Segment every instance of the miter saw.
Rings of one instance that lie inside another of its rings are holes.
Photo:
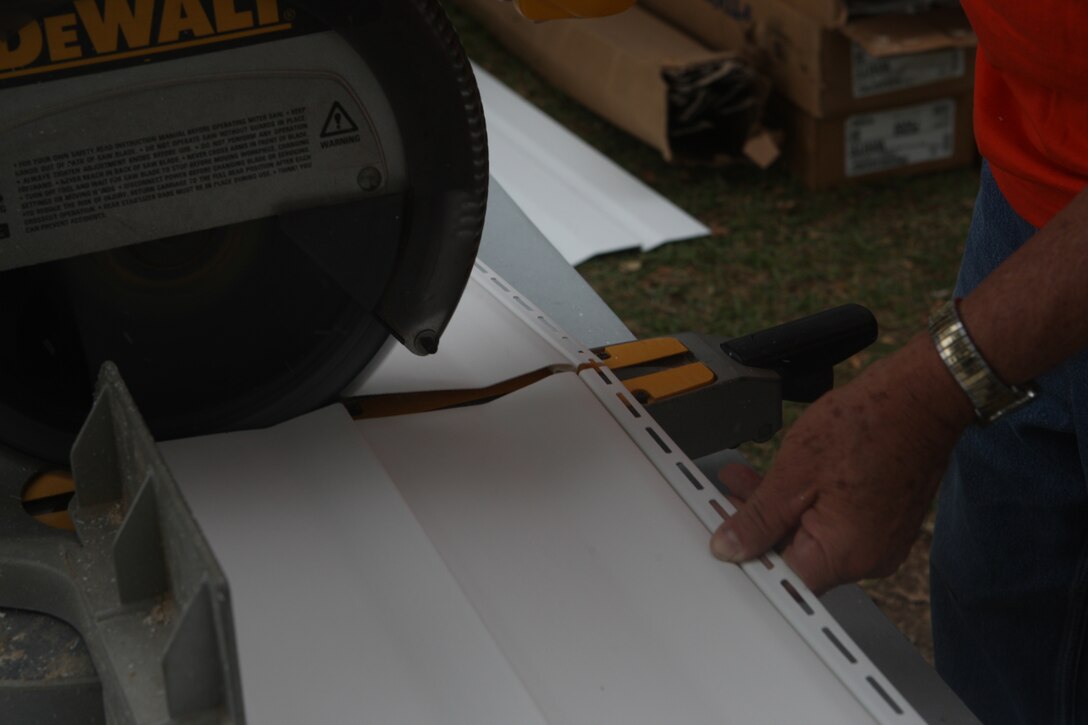
[[[157,438],[266,426],[330,402],[393,334],[418,355],[433,353],[465,285],[478,244],[486,205],[487,149],[483,116],[470,67],[437,3],[399,0],[356,2],[165,2],[109,0],[61,4],[51,13],[8,24],[6,44],[0,46],[0,164],[7,170],[0,179],[0,336],[7,341],[0,356],[0,440],[31,456],[63,462],[91,403],[91,383],[106,360],[116,362]]]
[[[0,722],[243,722],[226,583],[162,465],[115,370],[120,369],[154,435],[168,437],[269,425],[330,402],[393,335],[418,354],[433,354],[470,273],[483,224],[488,176],[485,125],[471,69],[446,18],[434,0],[368,0],[364,2],[82,0],[6,4],[0,39],[0,439],[0,601],[7,667],[0,683]],[[67,523],[28,517],[37,501],[63,499],[68,468],[80,484]],[[18,610],[49,613],[75,626],[80,636],[39,617]],[[94,410],[94,383],[104,362],[111,360]],[[88,649],[94,671],[55,664],[85,662]]]
[[[62,672],[55,687],[7,688],[0,670],[0,722],[244,722],[227,583],[154,448],[153,440],[269,426],[331,403],[392,337],[420,356],[434,353],[472,270],[486,210],[488,169],[484,119],[471,67],[436,0],[24,0],[5,4],[0,33],[0,606],[53,614],[80,630],[72,648],[88,647],[97,673]],[[608,14],[628,7],[634,0],[519,0],[524,14],[538,20]],[[601,357],[632,360],[641,378],[699,353],[696,340],[678,356],[602,349]],[[0,632],[18,622],[46,650],[67,643],[68,633],[6,609]],[[732,350],[737,363],[705,389],[720,396],[722,379],[758,362]],[[664,399],[658,409],[693,431],[693,420]],[[762,426],[751,436],[766,437],[778,426]],[[80,486],[70,506],[72,471]]]

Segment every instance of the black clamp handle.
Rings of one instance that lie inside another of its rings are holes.
[[[877,339],[878,325],[873,313],[861,305],[849,304],[821,312],[765,330],[729,340],[721,344],[721,349],[734,360],[749,367],[775,370],[782,379],[782,399],[800,402],[812,402],[833,388],[833,367],[869,346]]]

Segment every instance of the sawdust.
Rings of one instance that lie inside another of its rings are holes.
[[[158,627],[164,625],[173,618],[175,606],[173,599],[168,593],[159,598],[146,617],[142,620],[144,625],[148,626],[154,630]]]
[[[95,674],[94,666],[79,634],[69,625],[61,620],[41,614],[20,610],[8,610],[0,624],[0,681],[7,682],[17,681],[34,682],[93,678]],[[6,722],[1,714],[0,722]]]
[[[110,527],[119,527],[123,523],[124,517],[123,503],[119,501],[110,507],[106,515],[106,520]]]
[[[16,663],[22,661],[26,656],[26,651],[21,649],[9,650],[11,651],[0,650],[0,667]],[[0,644],[0,648],[4,645]]]
[[[42,679],[46,681],[74,678],[84,676],[87,668],[87,659],[82,654],[69,651],[61,653],[51,658],[48,666],[43,673]]]

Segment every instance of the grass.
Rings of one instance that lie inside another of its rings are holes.
[[[836,378],[845,382],[873,360],[894,350],[923,327],[931,310],[951,295],[978,184],[978,172],[971,168],[855,185],[819,192],[807,191],[781,167],[763,171],[741,164],[723,168],[679,167],[666,164],[657,153],[551,88],[458,8],[446,5],[472,59],[610,158],[713,229],[712,237],[666,246],[648,254],[632,252],[609,255],[581,265],[579,271],[640,338],[691,329],[731,337],[853,301],[871,308],[881,325],[879,340],[874,346],[841,366]],[[748,444],[743,450],[759,468],[769,465],[782,434],[765,445]],[[907,599],[916,600],[925,578],[913,570],[909,584],[891,582]],[[786,411],[787,424],[796,418],[802,407],[790,404]],[[906,633],[925,649],[921,635]]]

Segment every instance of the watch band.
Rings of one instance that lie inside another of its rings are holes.
[[[1006,384],[996,375],[979,352],[960,319],[957,306],[958,300],[951,300],[930,318],[929,331],[939,353],[949,371],[970,400],[975,410],[977,420],[981,425],[986,425],[1019,408],[1034,399],[1036,392],[1034,385],[1012,386]]]

